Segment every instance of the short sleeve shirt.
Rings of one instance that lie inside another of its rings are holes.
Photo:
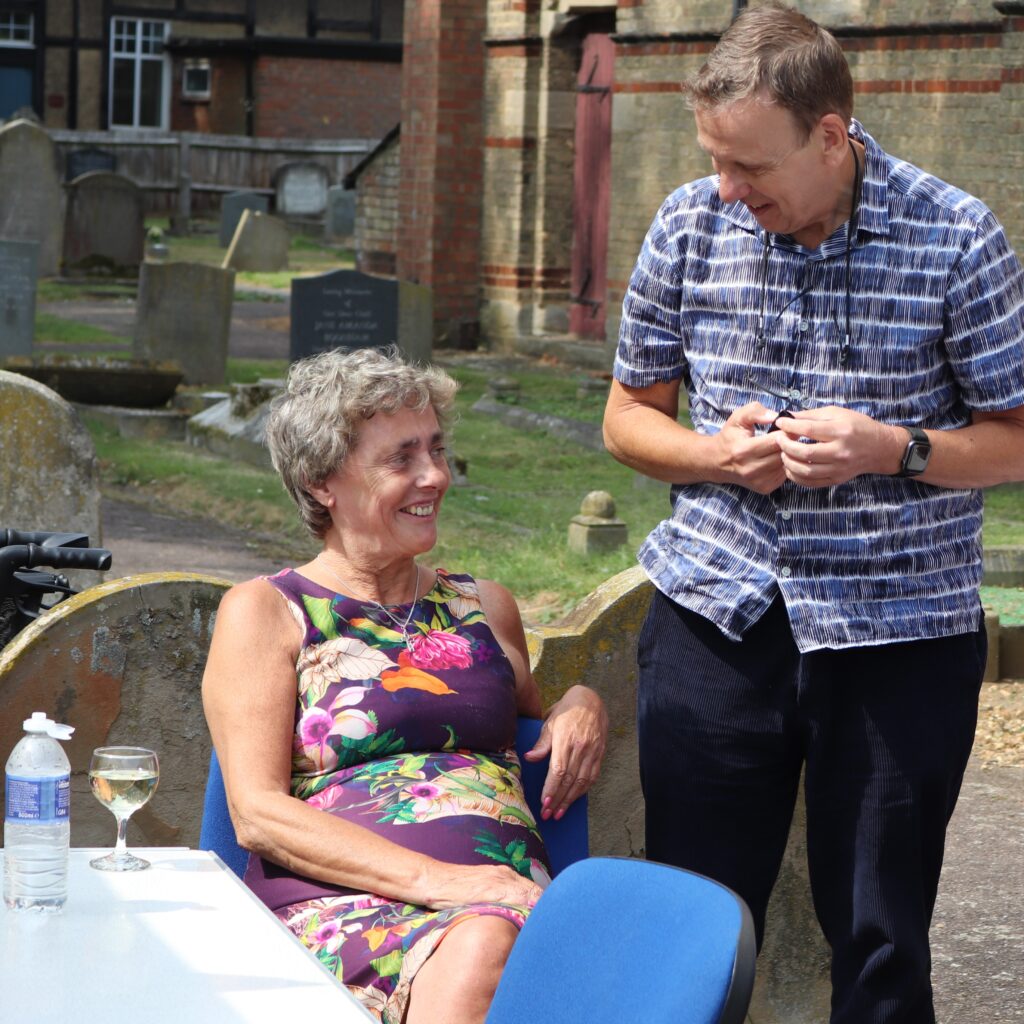
[[[850,340],[846,346],[847,223],[812,251],[783,235],[766,235],[742,203],[722,203],[714,176],[689,183],[667,198],[650,227],[627,290],[614,371],[617,380],[633,388],[680,378],[697,433],[717,433],[733,410],[753,400],[781,411],[787,395],[807,408],[836,404],[886,423],[946,431],[970,424],[972,410],[1003,411],[1024,405],[1024,274],[996,218],[980,200],[884,153],[856,120],[850,135],[864,143],[866,156],[856,231],[850,250]],[[781,592],[800,651],[877,644],[971,632],[979,627],[982,496],[978,490],[940,488],[912,479],[864,474],[842,485],[811,490],[788,482],[767,496],[733,485],[706,483],[672,487],[673,514],[654,529],[640,549],[639,560],[656,586],[671,599],[715,622],[728,637],[740,638]],[[763,342],[757,342],[763,280],[765,304]],[[765,274],[764,245],[771,246]]]

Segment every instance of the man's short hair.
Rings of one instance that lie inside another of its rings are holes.
[[[761,96],[791,112],[806,138],[825,114],[834,113],[848,123],[853,111],[853,81],[845,56],[835,37],[806,16],[776,0],[745,9],[724,33],[704,65],[683,86],[691,107],[697,111],[713,109],[756,96]]]

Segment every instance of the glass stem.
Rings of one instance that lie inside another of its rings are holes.
[[[117,821],[118,827],[116,844],[112,855],[117,858],[122,858],[127,856],[126,838],[129,816],[122,817],[118,816]]]

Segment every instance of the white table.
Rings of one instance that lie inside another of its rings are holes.
[[[0,1020],[30,1024],[233,1024],[240,1022],[288,1023],[297,1020],[321,1020],[339,1024],[374,1020],[216,856],[204,851],[150,848],[133,851],[151,861],[152,867],[142,872],[112,873],[91,870],[87,861],[105,851],[71,850],[68,900],[62,912],[54,914],[11,912],[0,902]]]

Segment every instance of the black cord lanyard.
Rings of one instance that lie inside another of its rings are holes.
[[[852,271],[851,260],[853,241],[857,228],[862,180],[862,169],[852,141],[848,139],[848,144],[854,159],[855,171],[851,213],[847,225],[845,252],[845,332],[839,355],[840,366],[845,366],[848,359],[852,341],[851,313],[852,301]],[[769,259],[773,247],[770,235],[766,230],[761,264],[760,305],[756,343],[758,351],[765,345],[765,320]]]

